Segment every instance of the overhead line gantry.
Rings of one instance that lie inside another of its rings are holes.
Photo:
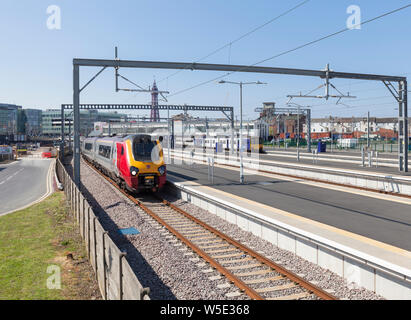
[[[285,68],[241,65],[213,64],[178,62],[142,61],[127,60],[83,59],[76,59],[73,59],[73,98],[74,120],[74,176],[76,185],[80,185],[80,133],[80,92],[105,69],[109,67],[118,68],[167,69],[182,69],[212,71],[243,72],[252,73],[273,74],[318,77],[324,79],[330,79],[334,78],[363,80],[382,81],[389,89],[399,104],[399,114],[398,118],[399,128],[399,134],[398,166],[400,172],[408,172],[408,113],[407,90],[407,77],[370,74],[338,72],[329,70],[317,70]],[[87,84],[80,89],[80,67],[102,67],[98,74],[91,79]],[[396,89],[393,83],[398,83],[398,89]]]

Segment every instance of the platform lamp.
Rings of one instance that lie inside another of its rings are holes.
[[[217,83],[221,84],[225,83],[239,85],[240,89],[240,183],[244,185],[244,178],[243,159],[242,152],[243,147],[242,134],[242,89],[243,85],[256,84],[258,85],[267,84],[259,81],[255,82],[236,82],[221,80]]]

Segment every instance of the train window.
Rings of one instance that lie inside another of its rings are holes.
[[[92,150],[92,143],[85,143],[85,149],[88,150]]]
[[[121,149],[121,155],[124,155],[124,146],[122,146]]]
[[[100,145],[99,148],[99,155],[106,158],[110,158],[111,154],[111,147],[109,146]]]
[[[135,159],[138,160],[146,160],[157,161],[159,158],[158,152],[153,152],[153,155],[152,153],[154,146],[155,148],[155,143],[148,138],[138,138],[134,139],[133,144],[133,154]]]

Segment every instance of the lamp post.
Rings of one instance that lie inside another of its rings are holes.
[[[242,153],[243,149],[242,122],[242,91],[243,85],[256,84],[258,85],[267,84],[259,81],[255,82],[234,82],[222,80],[217,83],[223,84],[226,83],[232,84],[239,85],[240,89],[240,145],[239,143],[240,151],[240,183],[243,184],[244,182],[243,158]],[[234,150],[234,146],[232,142],[232,147]]]
[[[300,109],[302,106],[296,103],[290,102],[289,101],[288,105],[293,105],[297,106],[297,136],[298,134],[297,141],[297,161],[300,161],[299,150],[300,132]],[[307,135],[309,135],[312,133],[308,132],[307,131]]]

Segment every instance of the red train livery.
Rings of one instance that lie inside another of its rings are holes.
[[[119,186],[132,192],[138,192],[144,190],[150,190],[155,192],[162,188],[166,182],[166,166],[164,162],[162,148],[159,140],[151,140],[151,136],[138,134],[121,137],[97,137],[84,139],[81,144],[81,149],[83,156],[105,174],[114,180]]]

